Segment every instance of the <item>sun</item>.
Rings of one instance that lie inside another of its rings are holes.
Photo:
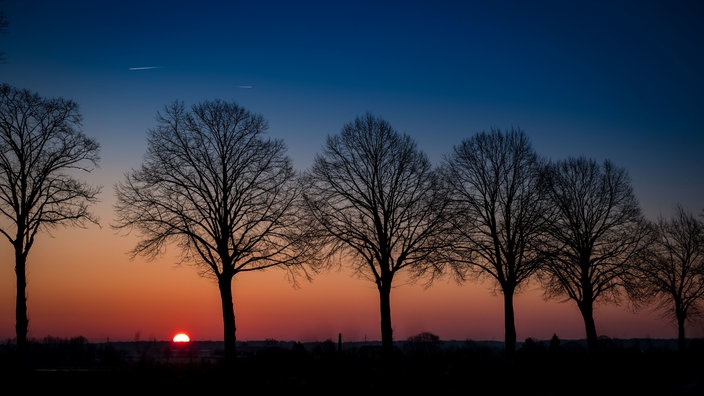
[[[180,332],[176,334],[175,334],[173,338],[173,342],[178,343],[186,343],[190,342],[190,338],[186,333]]]

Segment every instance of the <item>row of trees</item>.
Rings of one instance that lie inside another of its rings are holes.
[[[398,133],[387,121],[368,113],[343,126],[339,134],[329,135],[309,170],[295,172],[283,141],[265,137],[268,126],[264,118],[232,102],[212,99],[186,108],[182,102],[174,102],[157,114],[157,126],[148,131],[147,149],[142,165],[129,171],[114,187],[116,196],[114,229],[141,235],[130,255],[157,258],[169,243],[183,250],[183,262],[192,264],[217,283],[221,298],[225,360],[232,361],[236,354],[236,329],[231,280],[239,273],[276,268],[287,270],[293,283],[344,264],[376,284],[379,294],[382,348],[388,354],[393,350],[390,295],[394,278],[402,271],[417,281],[424,280],[429,286],[440,277],[453,276],[460,282],[477,277],[491,277],[504,295],[505,351],[510,358],[517,349],[513,299],[529,279],[542,282],[547,297],[565,297],[575,302],[583,317],[590,351],[597,351],[597,333],[592,311],[597,302],[619,302],[624,296],[637,305],[656,301],[676,317],[681,347],[685,345],[684,321],[698,314],[704,294],[704,228],[702,221],[680,207],[675,217],[652,222],[643,217],[625,171],[608,161],[600,163],[584,157],[550,161],[537,154],[522,129],[482,131],[462,141],[435,167],[409,135]],[[61,224],[82,226],[95,220],[87,209],[101,191],[76,179],[76,171],[90,172],[99,162],[99,144],[80,131],[80,119],[75,102],[48,98],[4,84],[0,90],[0,231],[14,247],[17,279],[17,346],[21,353],[27,344],[26,258],[37,231]]]

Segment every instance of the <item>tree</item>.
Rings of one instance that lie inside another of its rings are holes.
[[[428,355],[437,353],[441,347],[440,338],[435,334],[425,331],[412,336],[408,337],[404,346],[405,351],[414,355]]]
[[[594,306],[599,302],[608,303],[619,303],[624,291],[633,295],[637,292],[637,284],[634,277],[639,263],[636,256],[646,243],[649,232],[649,228],[642,214],[626,171],[613,165],[609,160],[599,163],[591,159],[574,157],[548,164],[545,169],[544,185],[557,213],[548,224],[549,241],[548,250],[550,258],[543,274],[546,298],[565,296],[576,303],[584,320],[589,353],[598,352],[598,338],[593,313]]]
[[[545,195],[538,186],[541,167],[543,162],[534,151],[525,132],[519,129],[504,131],[493,129],[488,132],[481,132],[455,146],[451,154],[446,157],[442,167],[443,178],[448,196],[452,202],[453,238],[454,242],[449,250],[451,258],[450,263],[458,280],[463,283],[469,274],[475,277],[488,276],[495,281],[504,298],[505,351],[508,357],[513,357],[516,347],[516,332],[514,314],[514,296],[520,289],[536,272],[543,260],[537,247],[543,235],[547,209]]]
[[[701,318],[704,312],[704,224],[680,205],[676,205],[674,217],[668,219],[661,217],[653,224],[655,231],[653,240],[644,251],[644,265],[640,268],[643,284],[643,295],[649,300],[655,300],[657,308],[677,325],[678,349],[683,352],[686,347],[685,322]]]
[[[26,294],[27,280],[26,272],[28,255],[40,230],[50,231],[60,225],[82,227],[89,223],[98,224],[98,219],[89,212],[89,205],[96,202],[101,187],[92,187],[76,178],[77,173],[93,171],[99,162],[99,144],[80,131],[82,119],[77,102],[61,98],[44,98],[35,93],[3,84],[0,88],[0,233],[13,245],[16,279],[16,331],[18,352],[21,359],[25,357],[29,325]]]
[[[181,102],[173,103],[157,114],[157,127],[148,131],[148,146],[142,166],[127,173],[124,180],[115,186],[117,200],[115,207],[117,220],[113,227],[118,230],[138,231],[142,238],[131,251],[132,258],[139,255],[152,259],[162,254],[167,244],[175,244],[183,253],[181,263],[190,263],[200,270],[200,275],[216,281],[219,288],[223,319],[225,362],[232,363],[236,356],[236,328],[232,288],[232,279],[240,273],[265,270],[272,267],[286,270],[295,287],[297,275],[311,276],[305,267],[306,251],[298,248],[304,235],[298,233],[300,191],[297,187],[295,173],[282,141],[263,137],[269,126],[261,115],[254,114],[233,102],[214,100],[193,105],[189,112]]]
[[[347,258],[345,262],[359,275],[374,282],[379,292],[381,325],[382,351],[387,357],[393,352],[393,339],[390,300],[393,280],[398,273],[405,270],[416,280],[437,262],[432,259],[444,246],[444,200],[437,187],[437,177],[426,155],[417,149],[415,142],[407,135],[398,133],[387,121],[368,113],[343,126],[340,135],[328,136],[323,152],[316,155],[313,163],[302,179],[306,189],[304,194],[317,243],[327,249],[322,260],[328,264],[342,263],[335,258]]]

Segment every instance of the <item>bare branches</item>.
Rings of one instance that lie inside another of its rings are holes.
[[[360,274],[376,284],[380,294],[382,325],[382,347],[391,353],[392,341],[389,295],[394,275],[405,269],[415,276],[436,272],[430,269],[437,264],[434,259],[445,245],[446,231],[444,212],[447,201],[439,193],[436,174],[425,154],[417,150],[415,142],[408,136],[397,133],[385,120],[367,114],[345,125],[339,135],[329,136],[323,152],[315,157],[312,167],[303,177],[305,202],[313,231],[311,241],[320,249],[327,249],[327,263],[332,263],[334,258],[346,255],[351,266]]]
[[[513,294],[533,276],[543,263],[542,251],[538,245],[542,243],[545,222],[549,220],[545,197],[539,186],[539,177],[542,161],[534,151],[526,135],[522,130],[514,129],[505,132],[493,128],[490,132],[481,132],[455,146],[451,154],[447,156],[442,168],[442,177],[451,208],[451,213],[448,217],[453,225],[449,238],[454,242],[445,250],[458,281],[464,281],[469,276],[490,276],[504,295],[506,311],[506,353],[511,356],[515,350],[516,340],[513,307]]]
[[[89,223],[98,224],[98,219],[89,211],[89,205],[97,201],[101,188],[91,186],[75,177],[76,173],[93,171],[99,162],[99,144],[80,131],[81,119],[76,102],[60,98],[47,99],[33,93],[3,84],[0,88],[0,233],[13,245],[17,278],[16,329],[18,346],[22,356],[27,340],[28,324],[26,298],[26,259],[38,232],[43,229],[50,230],[60,225],[82,227]]]
[[[585,158],[572,158],[548,165],[546,184],[558,213],[548,231],[556,246],[561,246],[554,256],[549,271],[554,274],[562,272],[566,281],[578,281],[575,293],[582,293],[577,289],[590,288],[589,293],[594,300],[603,296],[611,301],[618,296],[618,289],[624,277],[634,268],[633,255],[643,244],[648,232],[625,170],[614,166],[609,160],[601,164]]]
[[[101,187],[92,187],[74,177],[75,171],[92,172],[100,161],[98,143],[80,132],[81,117],[76,103],[63,99],[45,99],[34,93],[4,85],[0,89],[0,213],[10,224],[3,222],[0,232],[13,243],[19,238],[24,238],[25,248],[29,249],[34,236],[41,228],[52,228],[58,225],[84,226],[86,222],[97,224],[98,220],[89,210],[89,204],[96,202]]]
[[[657,308],[677,325],[680,348],[684,348],[685,322],[701,320],[704,313],[704,223],[677,204],[674,215],[670,218],[661,217],[653,224],[654,238],[642,252],[642,264],[639,268],[641,284],[641,297],[648,301],[654,301]]]
[[[477,275],[489,275],[503,287],[514,289],[531,277],[541,263],[541,257],[536,245],[540,242],[547,210],[544,196],[538,186],[540,168],[542,161],[533,150],[528,138],[522,130],[501,131],[494,129],[489,132],[482,132],[454,147],[453,151],[446,159],[443,169],[443,179],[452,201],[454,229],[454,243],[450,252],[457,276],[462,281],[468,272]]]
[[[295,203],[299,196],[290,159],[286,156],[284,142],[263,138],[268,125],[260,115],[253,114],[236,104],[216,100],[195,105],[189,112],[178,101],[166,107],[163,114],[158,114],[158,126],[149,131],[148,149],[142,166],[126,175],[125,180],[116,186],[117,203],[115,207],[117,218],[116,229],[137,230],[143,237],[131,253],[153,258],[162,253],[167,243],[174,242],[184,251],[184,258],[194,263],[206,265],[216,277],[223,275],[232,276],[238,272],[260,270],[275,266],[295,268],[303,264],[303,258],[294,246],[295,237],[291,232],[299,217]]]
[[[295,287],[300,276],[310,280],[310,275],[305,265],[314,254],[313,245],[305,243],[307,236],[303,224],[300,186],[282,141],[264,138],[268,125],[261,115],[252,113],[232,102],[213,100],[196,104],[188,111],[181,102],[174,102],[157,115],[158,126],[149,131],[147,152],[142,166],[127,173],[124,180],[115,186],[117,201],[115,205],[116,218],[114,229],[139,232],[141,239],[131,252],[132,256],[141,255],[151,259],[161,254],[169,243],[174,243],[182,252],[182,261],[197,265],[200,275],[217,280],[221,300],[226,360],[231,363],[236,357],[236,330],[231,279],[238,273],[276,268],[286,269],[289,280]]]
[[[368,114],[346,125],[340,135],[328,137],[324,152],[316,156],[313,167],[304,180],[307,187],[305,196],[310,215],[316,219],[321,229],[320,234],[331,247],[330,252],[348,251],[357,256],[375,278],[392,274],[406,267],[425,264],[437,247],[436,243],[443,228],[438,211],[443,205],[436,190],[436,178],[427,157],[417,149],[410,137],[396,133],[387,122]]]
[[[650,230],[642,215],[625,170],[614,166],[609,160],[601,163],[582,157],[567,159],[549,164],[546,168],[544,185],[556,210],[555,216],[547,223],[549,236],[548,245],[550,259],[544,273],[545,293],[547,297],[567,296],[576,302],[585,320],[588,345],[593,351],[597,345],[597,335],[593,317],[593,306],[597,301],[618,303],[621,291],[636,293],[637,286],[634,282],[638,263],[637,255],[647,242]]]

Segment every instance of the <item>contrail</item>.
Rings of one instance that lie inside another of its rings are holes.
[[[249,89],[253,88],[253,85],[239,85],[239,88],[244,89]]]
[[[129,69],[130,71],[141,70],[145,70],[158,69],[161,67],[151,66],[146,66],[144,67],[130,67]]]

